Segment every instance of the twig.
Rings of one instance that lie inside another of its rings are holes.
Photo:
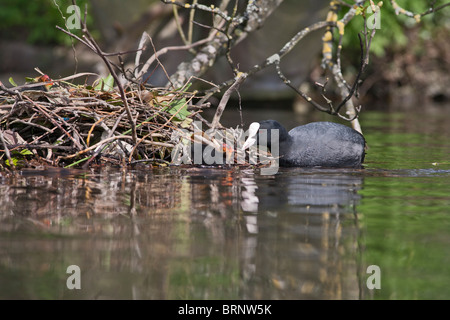
[[[321,21],[303,29],[297,33],[294,37],[285,44],[279,52],[272,55],[260,64],[255,65],[249,69],[246,73],[248,77],[252,76],[258,72],[270,66],[278,64],[283,57],[287,54],[309,33],[334,24],[333,22]],[[225,87],[230,87],[235,81],[235,77],[218,85],[213,88],[206,90],[203,98],[199,100],[198,104],[202,104],[214,94],[218,92]]]
[[[161,0],[163,3],[168,4],[172,4],[177,5],[183,8],[193,10],[198,9],[212,13],[218,15],[227,21],[232,21],[233,19],[227,15],[227,14],[216,7],[214,5],[208,6],[201,4],[196,3],[190,4],[186,4],[171,0]]]
[[[231,95],[233,91],[238,90],[239,87],[244,81],[247,77],[247,74],[243,73],[240,73],[236,76],[234,84],[228,88],[222,97],[217,108],[216,112],[212,121],[211,127],[212,129],[216,129],[220,124],[220,119]]]
[[[246,38],[249,33],[261,27],[264,22],[267,18],[284,0],[270,0],[248,1],[244,14],[229,16],[222,8],[218,8],[213,5],[207,6],[200,4],[185,4],[175,1],[160,0],[167,4],[175,4],[181,7],[192,10],[197,9],[213,13],[217,17],[221,17],[226,25],[226,31],[221,33],[213,32],[216,36],[212,40],[205,44],[189,62],[184,62],[179,65],[177,70],[170,78],[170,82],[176,88],[182,86],[187,80],[193,76],[199,77],[206,72],[218,57],[228,53],[230,48]],[[235,80],[231,80],[226,86],[231,85]],[[238,35],[234,34],[236,30],[239,30]]]
[[[124,104],[124,105],[132,131],[133,143],[137,143],[137,134],[136,130],[135,121],[133,118],[123,87],[120,80],[114,70],[111,64],[94,39],[88,30],[85,21],[82,24],[82,31],[84,35],[85,40],[84,41],[72,33],[61,28],[58,29],[79,40],[89,48],[95,52],[104,62],[113,78],[119,90],[121,98]],[[85,14],[85,19],[87,15],[87,7],[86,5]]]
[[[65,156],[59,157],[63,159],[68,159],[76,157],[86,153],[97,148],[98,147],[111,142],[118,139],[131,140],[133,139],[132,136],[124,135],[120,135],[122,136],[114,136],[103,140],[99,142],[94,145],[82,150],[77,152],[77,153],[71,155]]]
[[[9,145],[9,146],[11,149],[12,150],[24,148],[37,149],[58,149],[68,151],[73,150],[74,148],[70,146],[65,146],[46,144],[39,144],[28,143],[24,144],[19,144]]]
[[[82,148],[78,141],[75,140],[65,129],[48,114],[44,109],[44,107],[42,107],[29,98],[25,96],[25,99],[29,101],[37,108],[39,112],[45,116],[50,122],[61,130],[74,144],[80,151]],[[60,119],[63,121],[65,120]]]
[[[450,6],[450,3],[446,3],[437,7],[436,8],[432,7],[428,9],[424,12],[419,14],[414,13],[410,11],[406,10],[399,5],[397,3],[395,0],[390,0],[390,2],[395,11],[396,16],[397,15],[402,14],[408,17],[413,18],[414,18],[417,23],[419,23],[422,17],[429,14],[436,12],[444,8],[445,7]]]
[[[182,109],[194,98],[194,95],[192,95],[179,109],[172,115],[171,116],[165,123],[161,125],[158,129],[164,128]],[[155,129],[142,138],[140,141],[133,146],[133,152],[134,152],[139,144],[140,143],[147,137],[153,135],[151,134],[155,133],[156,129]],[[128,161],[131,162],[131,155]]]
[[[15,169],[15,166],[10,154],[8,147],[3,135],[3,131],[4,130],[0,129],[0,140],[4,147],[4,151],[10,165],[12,169]]]
[[[136,79],[139,79],[144,74],[148,71],[148,69],[154,61],[162,55],[163,55],[170,51],[183,50],[187,50],[206,43],[210,41],[211,41],[215,34],[211,34],[208,38],[200,40],[194,43],[188,45],[178,46],[171,46],[161,49],[156,52],[149,58],[141,69],[136,75]],[[150,35],[146,34],[149,39],[150,39]]]
[[[181,26],[179,14],[178,16],[178,9],[176,5],[174,3],[172,7],[173,11],[174,18],[177,28],[178,32],[182,40],[185,45],[189,45],[190,44],[187,39]],[[193,12],[194,10],[190,11]]]
[[[4,86],[2,82],[0,80],[0,89],[9,94],[17,96],[18,99],[21,100],[22,100],[22,97],[16,86],[16,89],[14,90],[10,89]]]
[[[139,42],[138,49],[136,53],[135,62],[135,69],[137,70],[138,67],[140,63],[140,58],[142,54],[143,50],[145,50],[145,43],[148,36],[148,33],[144,31]]]

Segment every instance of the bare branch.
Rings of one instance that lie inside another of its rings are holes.
[[[414,18],[417,23],[419,23],[422,17],[429,14],[434,13],[444,8],[445,7],[450,6],[450,3],[446,3],[442,5],[435,8],[434,5],[433,5],[423,13],[414,13],[410,11],[406,10],[400,6],[398,4],[395,0],[390,0],[390,2],[395,11],[396,15],[402,14],[408,17],[413,18]]]
[[[82,29],[84,41],[72,33],[61,28],[57,28],[69,35],[79,40],[89,48],[95,52],[104,62],[113,78],[119,90],[130,124],[132,131],[133,142],[136,143],[137,139],[136,125],[131,112],[123,87],[119,79],[110,62],[100,48],[88,30],[85,20],[87,15],[87,5],[85,11],[84,21],[82,23]],[[73,0],[75,6],[77,1]]]
[[[3,135],[3,130],[0,129],[0,142],[2,143],[4,150],[4,152],[12,169],[15,169],[15,166],[10,154],[8,147]]]
[[[238,90],[239,86],[244,82],[248,75],[244,73],[241,73],[236,76],[235,81],[233,85],[229,87],[222,97],[218,106],[212,122],[211,127],[212,129],[216,129],[220,124],[219,122],[224,110],[233,91]]]
[[[234,16],[230,16],[225,12],[218,8],[212,5],[208,6],[196,3],[192,4],[184,4],[174,1],[160,0],[167,4],[175,4],[181,7],[192,10],[198,9],[212,13],[221,17],[225,22],[225,31],[213,38],[201,48],[192,60],[188,62],[184,62],[179,65],[177,72],[171,76],[170,81],[175,88],[180,87],[192,76],[199,77],[210,68],[218,57],[227,53],[231,47],[235,45],[247,37],[248,33],[252,32],[260,27],[266,19],[284,0],[262,0],[248,1],[244,14]]]
[[[148,69],[155,60],[162,55],[163,55],[170,51],[183,50],[187,50],[206,43],[211,41],[214,37],[214,33],[211,33],[209,37],[198,41],[189,45],[179,46],[172,46],[161,49],[156,52],[149,58],[141,69],[136,75],[136,79],[137,79],[141,78],[143,74],[145,74],[148,70]],[[146,35],[150,40],[150,37],[147,33]]]

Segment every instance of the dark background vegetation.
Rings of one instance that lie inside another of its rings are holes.
[[[450,64],[450,23],[448,7],[436,13],[425,16],[418,25],[413,19],[403,16],[396,16],[389,2],[384,2],[381,18],[381,29],[377,30],[371,49],[372,55],[360,92],[360,100],[367,105],[378,108],[410,109],[413,105],[441,109],[448,104],[450,96],[449,82]],[[36,76],[34,68],[38,67],[55,78],[83,71],[105,73],[100,60],[55,27],[65,25],[56,1],[63,14],[72,1],[32,0],[0,0],[0,80],[7,84],[10,76],[19,84],[25,76]],[[88,26],[105,51],[112,52],[134,50],[143,31],[147,31],[153,37],[158,50],[166,45],[181,44],[180,37],[171,23],[172,9],[158,1],[96,1],[80,0],[76,3],[82,7],[88,4]],[[359,15],[347,26],[343,44],[344,49],[342,59],[345,78],[350,79],[357,73],[360,51],[357,35],[363,28],[363,19]],[[300,58],[305,67],[300,70],[299,86],[303,81],[314,93],[313,83],[321,77],[319,42],[304,43],[314,59]],[[325,19],[329,1],[305,1],[306,5],[313,13],[306,16],[288,10],[279,16],[275,11],[273,19],[281,19],[278,25],[281,37],[289,23],[283,19],[288,15],[305,21],[303,25]],[[273,90],[285,93],[259,97],[255,92],[245,96],[246,87],[242,87],[243,95],[250,100],[269,99],[294,99],[294,93],[285,88],[272,71],[270,78],[263,78],[256,81],[256,89],[269,79],[274,82]],[[430,1],[398,1],[406,10],[423,13],[430,5]],[[188,58],[188,53],[175,53],[164,61],[169,72],[174,71],[177,64]],[[251,46],[265,57],[280,49],[273,39],[274,47],[257,48],[261,42],[249,39]],[[240,52],[237,47],[235,60],[244,59],[253,52]],[[180,16],[186,21],[187,11],[179,9]],[[285,0],[291,7],[299,2],[292,0]],[[288,63],[295,69],[298,60]],[[129,55],[130,62],[135,55]],[[279,9],[282,13],[284,3]],[[305,45],[300,49],[305,52]],[[346,13],[344,8],[340,14]],[[266,42],[272,41],[269,37]]]

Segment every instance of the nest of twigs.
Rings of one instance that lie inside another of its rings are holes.
[[[202,110],[192,102],[196,99],[195,92],[189,92],[186,87],[176,91],[165,89],[149,89],[139,86],[135,88],[128,87],[125,91],[126,105],[120,93],[114,89],[110,78],[100,79],[90,85],[75,85],[62,80],[52,80],[44,75],[25,85],[8,88],[0,83],[0,164],[3,169],[14,168],[50,166],[67,168],[109,164],[125,166],[141,163],[156,165],[180,164],[180,151],[184,161],[189,154],[190,142],[198,142],[214,148],[228,160],[222,163],[236,163],[237,152],[231,147],[217,142],[216,135],[207,134],[195,125],[197,119],[205,120],[198,115]],[[226,129],[227,141],[243,140],[242,130]],[[248,162],[241,154],[239,165],[257,164]],[[87,76],[87,74],[79,74],[70,78]],[[173,159],[174,153],[179,158]]]
[[[103,162],[118,164],[131,164],[142,161],[153,163],[169,163],[171,149],[175,146],[172,140],[173,130],[188,129],[199,110],[191,110],[191,101],[196,97],[185,90],[169,91],[163,89],[127,88],[125,95],[137,135],[133,137],[133,129],[121,96],[111,85],[109,78],[101,79],[92,85],[74,85],[64,81],[50,80],[44,76],[38,78],[36,83],[10,88],[1,85],[0,91],[1,155],[2,163],[8,167],[46,165],[68,167]]]

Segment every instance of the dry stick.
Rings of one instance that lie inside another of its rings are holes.
[[[74,144],[80,151],[82,148],[78,141],[75,140],[66,130],[49,115],[43,108],[33,101],[27,97],[25,95],[25,99],[26,99],[32,103],[40,112],[42,114],[54,125],[60,129]]]
[[[19,91],[18,90],[19,87],[15,87],[15,90],[12,90],[4,86],[2,82],[0,80],[0,89],[5,92],[10,94],[13,95],[18,96],[16,97],[20,100],[22,100],[22,97]]]
[[[136,77],[138,79],[145,73],[149,70],[148,69],[155,60],[160,56],[165,54],[170,51],[181,50],[188,50],[197,46],[201,45],[210,41],[214,37],[214,33],[208,37],[208,38],[200,40],[196,42],[189,45],[179,46],[172,46],[161,49],[154,53],[146,62],[139,72]],[[148,38],[151,39],[149,35],[147,34]]]
[[[230,98],[233,91],[238,90],[239,87],[244,81],[247,77],[247,73],[239,73],[236,77],[235,83],[226,90],[220,101],[213,119],[212,122],[211,127],[213,130],[217,128],[220,124],[219,122],[225,108],[229,99]]]
[[[328,26],[335,26],[337,23],[340,29],[355,15],[355,8],[352,8],[339,22],[327,21],[323,21],[315,23],[299,32],[289,41],[285,45],[278,53],[273,55],[268,58],[260,65],[256,65],[251,69],[249,70],[248,74],[251,75],[264,68],[270,65],[275,64],[276,69],[279,76],[285,84],[290,87],[307,101],[319,110],[330,114],[337,115],[340,117],[353,122],[357,117],[358,113],[354,114],[354,116],[349,119],[341,115],[328,103],[328,107],[324,107],[314,101],[307,95],[292,85],[290,81],[281,73],[280,62],[283,57],[294,48],[294,46],[308,34],[312,31]],[[351,90],[347,90],[348,94],[343,94],[344,99],[342,103],[338,106],[338,110],[352,97],[357,87],[358,82],[365,65],[362,61],[361,66],[357,78]],[[335,73],[341,71],[334,69],[333,75],[334,75],[338,83],[345,86],[346,84],[342,77],[338,78]]]
[[[123,117],[126,113],[127,112],[123,112],[117,119],[114,125],[110,131],[107,138],[111,137],[114,133]]]
[[[156,129],[160,129],[163,128],[180,112],[194,97],[194,95],[192,95],[169,119],[163,124],[159,127]],[[139,144],[147,137],[153,134],[156,130],[155,128],[154,130],[150,132],[145,136],[142,138],[141,138],[139,142],[133,146],[133,151],[131,154],[134,152],[137,148],[138,144]],[[131,161],[131,155],[130,156],[128,160],[130,163]]]
[[[92,44],[96,49],[99,55],[105,63],[116,83],[120,93],[122,101],[123,101],[125,109],[127,113],[128,119],[129,119],[132,131],[133,143],[136,144],[137,140],[137,135],[135,121],[132,116],[132,114],[122,85],[120,81],[112,67],[111,63],[109,61],[103,54],[101,50],[95,41],[90,34],[86,28],[82,31],[89,37]]]
[[[56,118],[60,120],[65,126],[69,127],[73,130],[73,134],[74,138],[78,138],[84,145],[84,140],[82,139],[80,134],[75,127],[68,123],[67,121],[52,110],[48,110],[46,107],[42,106],[40,107],[44,109]],[[79,144],[78,140],[75,140],[70,137],[70,134],[69,137],[73,141],[78,149],[81,150],[83,147]]]
[[[15,169],[15,166],[12,159],[6,142],[3,135],[3,130],[0,129],[0,140],[4,147],[4,151],[11,167],[13,169]]]
[[[123,112],[118,118],[115,124],[111,130],[103,123],[100,123],[104,125],[104,130],[108,132],[108,134],[107,138],[110,138],[114,133],[120,121],[126,113],[127,112]],[[88,160],[83,166],[83,168],[87,168],[92,161],[102,152],[104,148],[98,148],[98,149]],[[125,153],[125,150],[119,139],[118,144],[119,142],[120,146],[124,151]],[[108,116],[105,116],[97,121],[96,123],[100,122],[102,120]]]
[[[91,135],[97,124],[104,120],[104,119],[108,117],[109,116],[105,116],[101,118],[96,121],[91,127],[88,133],[88,135],[86,141],[86,145],[89,146],[90,140]]]
[[[395,11],[396,16],[397,15],[402,14],[408,17],[413,18],[415,19],[417,23],[419,23],[422,17],[429,14],[436,12],[444,8],[445,7],[450,5],[450,3],[446,3],[435,8],[431,7],[424,12],[420,14],[416,14],[410,11],[404,9],[400,6],[399,6],[395,0],[390,0],[390,2]]]
[[[84,154],[90,151],[95,149],[100,146],[118,139],[127,139],[132,140],[132,136],[127,136],[123,135],[125,136],[116,136],[105,139],[92,146],[78,152],[74,154],[62,157],[60,158],[64,159],[68,159],[73,158],[80,155]]]
[[[188,44],[190,44],[192,43],[193,35],[193,23],[195,14],[195,10],[191,10],[189,15],[188,32],[188,40],[187,38]],[[193,3],[193,4],[197,4],[197,1],[199,0],[194,0]],[[221,1],[224,2],[228,2],[226,1]]]
[[[52,81],[55,82],[61,81],[65,81],[73,79],[84,76],[94,76],[99,77],[99,75],[95,73],[85,72],[84,73],[80,73],[73,75],[69,76],[59,79],[53,79],[52,77]]]
[[[359,84],[359,80],[362,73],[366,66],[363,60],[363,54],[364,50],[361,43],[361,39],[360,38],[361,50],[361,62],[359,71],[357,76],[351,89],[350,89],[343,76],[340,63],[341,41],[344,33],[344,29],[348,22],[352,20],[356,13],[357,8],[363,4],[356,0],[355,1],[355,5],[351,7],[349,11],[345,14],[343,18],[336,22],[341,37],[337,52],[337,64],[326,64],[332,73],[335,80],[341,92],[341,97],[345,97],[336,109],[336,115],[351,122],[354,129],[362,133],[358,118],[361,106],[355,107],[350,99],[354,95]],[[340,108],[345,104],[349,118],[342,116],[339,112]],[[373,1],[370,5],[374,6]],[[365,28],[366,24],[364,24]]]
[[[200,76],[208,70],[214,61],[228,49],[246,38],[248,34],[260,28],[269,15],[284,1],[282,0],[268,0],[248,1],[244,13],[236,16],[237,17],[230,16],[224,11],[214,6],[208,6],[200,4],[190,4],[186,6],[182,3],[175,1],[160,0],[168,4],[176,4],[184,8],[192,10],[198,9],[212,13],[216,17],[221,17],[223,22],[227,24],[226,33],[222,30],[220,35],[216,31],[212,31],[216,36],[210,41],[189,61],[179,64],[176,72],[170,76],[171,83],[178,87],[185,83],[187,79],[193,76]],[[238,28],[240,32],[236,36],[235,32]],[[225,86],[231,85],[235,79]],[[232,39],[231,44],[228,42]]]
[[[208,6],[201,4],[195,3],[187,5],[183,3],[172,0],[161,0],[163,3],[168,4],[174,4],[180,6],[180,7],[193,10],[198,9],[209,12],[213,13],[221,17],[225,20],[230,22],[231,20],[232,22],[232,18],[228,16],[225,12],[221,11],[219,8],[212,6]]]
[[[450,2],[449,2],[447,3],[446,3],[437,7],[436,8],[432,7],[428,9],[424,12],[421,14],[419,15],[424,16],[430,14],[434,12],[436,12],[442,9],[447,6],[450,6]]]
[[[144,49],[145,49],[145,46],[146,38],[148,35],[148,33],[144,31],[139,42],[138,48],[135,59],[135,78],[139,78],[137,76],[137,69],[140,63],[140,59]]]
[[[189,45],[189,43],[185,36],[184,32],[181,26],[180,19],[178,14],[178,10],[176,5],[175,4],[172,6],[174,18],[178,32],[182,40],[185,45]],[[194,11],[193,9],[192,11]]]
[[[162,64],[157,56],[155,56],[155,58],[159,65],[162,69],[172,87],[174,87],[173,83],[172,83],[168,74],[163,64]],[[156,52],[156,49],[154,45],[153,41],[151,37],[149,37],[149,40],[152,46],[154,52]],[[157,68],[153,69],[156,70],[156,69]]]
[[[118,88],[131,126],[132,131],[133,143],[136,143],[137,139],[137,134],[136,130],[135,121],[132,116],[131,111],[129,107],[123,87],[112,66],[108,59],[106,58],[106,54],[102,52],[102,51],[89,32],[85,23],[83,21],[83,26],[82,30],[84,34],[85,40],[82,39],[72,33],[57,26],[57,28],[70,36],[75,38],[84,44],[94,52],[104,61]],[[110,55],[120,55],[120,53],[115,54]],[[88,15],[85,11],[85,17]]]
[[[334,25],[334,22],[321,21],[313,24],[305,28],[300,31],[284,45],[282,49],[277,53],[272,55],[260,64],[257,64],[252,67],[246,72],[247,76],[251,76],[256,73],[272,65],[275,65],[287,54],[307,35],[313,31],[315,31],[325,27]],[[223,88],[232,85],[236,79],[233,79],[226,81],[219,85],[214,88],[205,91],[205,96],[196,104],[201,104],[205,102],[208,98]]]
[[[19,144],[9,145],[11,151],[18,149],[28,148],[37,149],[56,149],[67,150],[71,150],[74,148],[70,146],[64,146],[45,144],[32,144],[26,143],[24,144]]]
[[[122,136],[115,136],[108,138],[105,139],[92,146],[71,155],[60,157],[58,158],[64,159],[68,159],[76,157],[86,153],[97,148],[98,147],[111,142],[119,139],[128,140],[132,140],[132,136],[124,135],[120,135]],[[173,145],[168,143],[159,142],[151,141],[145,141],[146,143],[159,146],[169,147],[173,147]]]
[[[358,32],[358,36],[360,43],[361,56],[360,59],[360,67],[357,75],[351,88],[349,88],[346,82],[343,77],[341,68],[340,61],[331,68],[332,73],[336,82],[337,82],[338,86],[341,91],[341,96],[345,97],[341,103],[336,107],[336,112],[338,116],[346,120],[350,120],[354,129],[361,133],[362,131],[360,124],[358,120],[358,116],[362,106],[355,107],[350,99],[353,95],[354,96],[359,86],[359,81],[363,72],[368,64],[369,60],[369,54],[371,43],[376,31],[376,28],[373,28],[370,34],[369,38],[367,38],[367,34],[366,23],[364,23],[365,42],[363,42],[359,33]],[[350,119],[339,114],[340,108],[346,104],[347,113]],[[340,53],[340,50],[337,52]]]
[[[52,127],[54,128],[49,131],[48,131],[40,136],[35,138],[34,140],[29,143],[32,144],[39,142],[39,140],[52,133],[58,128],[56,127]],[[30,124],[31,126],[31,123]]]
[[[336,107],[335,111],[339,116],[339,111],[342,106],[345,105],[354,94],[358,86],[359,80],[367,64],[364,53],[363,44],[362,40],[359,34],[358,35],[360,42],[361,50],[360,67],[357,75],[353,85],[349,91],[346,82],[343,77],[340,68],[336,67],[332,68],[333,75],[338,84],[339,88],[341,88],[341,95],[345,97],[341,103]]]
[[[47,132],[48,133],[53,133],[53,132],[56,127],[54,127],[54,129],[48,129],[48,128],[38,124],[31,122],[26,121],[19,119],[15,119],[8,124],[11,125],[15,123],[19,123],[27,125],[27,127],[24,128],[28,129],[28,126],[36,127],[42,130]]]

